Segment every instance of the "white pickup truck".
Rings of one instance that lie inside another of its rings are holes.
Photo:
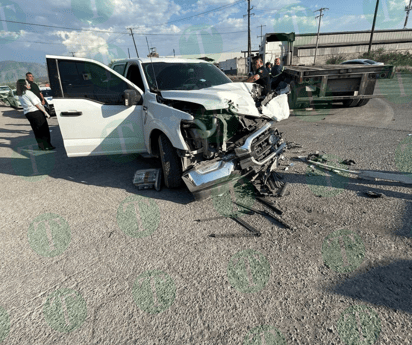
[[[144,156],[157,157],[161,160],[165,185],[170,188],[180,187],[183,181],[198,201],[208,197],[212,190],[231,180],[273,170],[279,157],[286,145],[276,127],[276,122],[290,116],[286,95],[270,94],[266,97],[261,96],[261,87],[255,84],[233,82],[213,64],[200,60],[188,60],[171,58],[133,59],[118,61],[110,68],[100,62],[88,59],[57,56],[46,56],[50,84],[54,94],[54,106],[68,157],[96,155],[113,155],[138,153]]]

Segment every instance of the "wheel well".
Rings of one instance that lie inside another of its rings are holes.
[[[152,155],[159,157],[159,148],[158,139],[161,134],[165,134],[163,132],[157,129],[156,129],[152,131],[150,137],[150,151]]]

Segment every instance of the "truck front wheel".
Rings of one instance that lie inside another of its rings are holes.
[[[163,134],[161,134],[158,139],[160,158],[161,158],[164,180],[166,187],[171,188],[179,188],[182,184],[182,177],[181,179],[182,171],[182,166],[181,161],[177,154],[176,149],[172,145],[168,138]]]

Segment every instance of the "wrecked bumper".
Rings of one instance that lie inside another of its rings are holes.
[[[199,166],[195,167],[190,170],[183,173],[182,178],[189,190],[194,196],[196,200],[202,200],[210,197],[213,191],[218,189],[223,185],[231,181],[234,182],[243,177],[253,174],[258,174],[265,170],[271,170],[273,163],[277,162],[277,157],[282,154],[286,146],[280,136],[272,127],[275,122],[269,122],[248,137],[242,146],[237,148],[227,157],[217,161],[203,162]]]
[[[236,170],[236,165],[234,161],[219,161],[197,168],[193,169],[183,174],[182,178],[191,193],[192,193],[196,200],[202,200],[210,197],[212,192],[228,182],[229,181],[234,181],[242,177],[240,171]]]

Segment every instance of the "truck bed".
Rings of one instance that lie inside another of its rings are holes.
[[[381,74],[378,78],[389,78],[393,77],[394,70],[393,66],[389,65],[359,65],[356,64],[352,65],[331,65],[309,66],[285,66],[285,73],[286,73],[292,76],[302,77],[323,76],[328,76],[341,75],[371,73],[377,74],[377,73]]]
[[[349,107],[366,105],[369,99],[380,96],[373,95],[377,79],[393,78],[394,74],[394,67],[390,65],[322,65],[320,66],[285,66],[284,76],[291,87],[291,93],[289,97],[289,103],[292,108],[298,107],[303,104],[321,102],[330,102],[339,101]]]

